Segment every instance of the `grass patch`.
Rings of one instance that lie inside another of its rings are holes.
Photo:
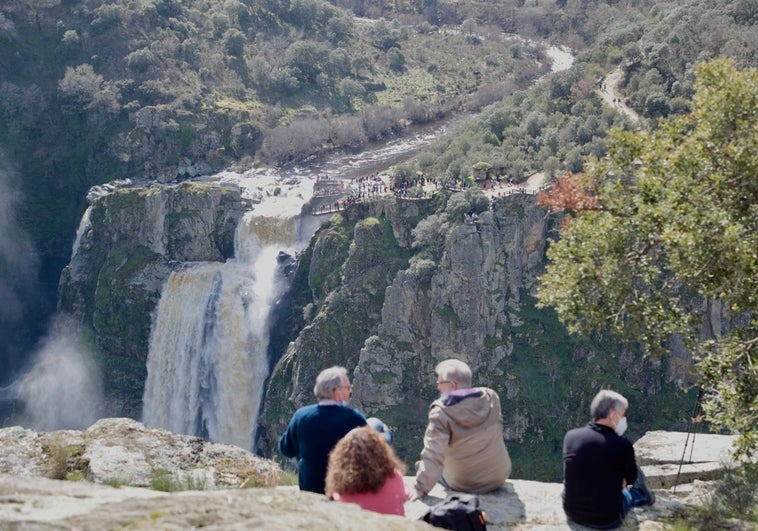
[[[84,453],[84,446],[80,444],[66,445],[59,446],[55,444],[43,447],[43,449],[48,456],[49,477],[53,479],[69,479],[69,475],[77,473],[83,478],[83,472],[76,467],[82,466],[78,459]]]
[[[79,470],[75,470],[67,473],[65,479],[68,481],[83,481],[86,479],[83,472]]]
[[[277,486],[295,486],[299,484],[298,479],[298,473],[290,470],[282,470]],[[247,486],[247,481],[243,486],[243,487]],[[255,486],[254,484],[249,486]]]
[[[169,471],[165,469],[154,469],[151,475],[150,485],[153,490],[164,492],[176,492],[196,490],[201,491],[206,490],[207,481],[205,477],[196,477],[191,474],[187,474],[183,477],[176,477]]]

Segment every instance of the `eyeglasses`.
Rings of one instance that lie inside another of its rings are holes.
[[[438,386],[442,384],[448,384],[452,382],[450,381],[437,381],[436,383]]]

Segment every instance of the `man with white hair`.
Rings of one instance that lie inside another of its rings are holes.
[[[334,366],[324,370],[318,375],[314,388],[314,394],[319,402],[298,409],[293,416],[286,430],[279,439],[278,448],[284,456],[298,458],[298,480],[300,490],[325,493],[325,480],[329,454],[339,440],[353,428],[366,425],[366,419],[360,412],[345,405],[352,395],[352,388],[345,367]]]
[[[467,364],[457,359],[450,359],[440,362],[435,369],[440,397],[431,404],[428,415],[428,424],[424,437],[424,444],[413,489],[409,494],[409,499],[413,501],[426,495],[438,481],[452,490],[473,493],[485,493],[496,489],[504,483],[511,471],[511,462],[503,437],[503,424],[499,397],[493,390],[485,387],[472,387],[472,372]]]
[[[586,527],[598,529],[614,529],[621,526],[626,515],[633,506],[654,504],[655,495],[647,489],[643,472],[638,469],[632,444],[621,436],[627,428],[626,412],[628,408],[628,400],[618,393],[610,390],[601,390],[592,401],[590,408],[591,422],[586,426],[571,430],[565,435],[563,446],[564,476],[563,508],[569,520]]]

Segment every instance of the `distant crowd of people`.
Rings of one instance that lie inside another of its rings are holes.
[[[279,440],[278,447],[283,456],[297,459],[299,489],[325,494],[336,501],[354,503],[367,510],[386,514],[405,515],[404,504],[425,497],[438,482],[447,489],[467,493],[487,493],[500,488],[510,476],[512,464],[503,436],[503,423],[500,400],[496,392],[488,387],[472,387],[472,371],[464,361],[449,359],[438,364],[435,369],[438,398],[431,403],[421,452],[412,486],[407,486],[403,480],[406,468],[392,449],[393,433],[380,419],[368,417],[347,405],[353,393],[346,368],[337,366],[323,370],[316,379],[314,390],[317,402],[297,410]],[[590,421],[586,426],[571,430],[565,436],[563,446],[564,477],[563,508],[569,521],[595,529],[618,529],[632,507],[654,503],[656,497],[647,487],[644,476],[636,463],[633,447],[623,435],[627,426],[628,400],[614,391],[600,390],[590,405]]]
[[[352,192],[344,199],[329,203],[322,204],[312,209],[312,215],[329,214],[345,210],[348,206],[390,193],[397,198],[408,199],[422,199],[431,197],[442,187],[454,191],[464,191],[471,188],[471,183],[461,179],[452,179],[443,185],[436,179],[420,177],[388,185],[380,176],[373,174],[372,175],[350,180]],[[549,185],[544,185],[535,190],[522,186],[515,186],[512,179],[508,179],[504,182],[491,182],[485,181],[480,185],[482,190],[490,190],[490,208],[493,208],[496,202],[512,194],[536,194],[549,188]],[[434,189],[430,190],[425,186],[434,184]],[[317,180],[329,178],[317,176]]]

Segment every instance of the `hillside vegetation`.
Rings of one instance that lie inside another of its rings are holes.
[[[607,153],[606,136],[612,126],[626,129],[654,127],[660,118],[689,113],[695,78],[692,69],[696,63],[720,56],[733,57],[738,68],[758,66],[758,6],[748,1],[706,2],[686,0],[587,2],[560,1],[532,2],[518,10],[519,31],[564,43],[580,51],[572,69],[552,75],[547,82],[524,92],[517,92],[486,109],[482,116],[453,137],[446,138],[404,170],[408,175],[420,170],[429,174],[463,178],[470,177],[472,165],[482,162],[490,164],[494,175],[519,182],[532,173],[544,170],[550,177],[567,171],[580,172],[587,157],[601,158]],[[603,78],[618,67],[622,73],[617,91],[625,103],[642,118],[642,124],[634,124],[616,108],[606,106],[597,91]],[[504,9],[510,3],[500,2]]]
[[[43,258],[45,281],[55,283],[84,207],[84,194],[91,185],[122,177],[168,180],[214,171],[237,161],[245,165],[294,161],[333,147],[353,146],[401,132],[410,123],[434,120],[456,109],[476,110],[522,87],[546,68],[541,50],[511,34],[564,43],[581,53],[578,68],[551,81],[549,92],[529,97],[513,96],[452,144],[418,162],[429,171],[463,175],[472,163],[487,161],[498,174],[517,179],[534,170],[578,169],[585,154],[603,155],[605,130],[621,120],[608,109],[602,110],[590,90],[598,77],[619,63],[625,70],[622,86],[632,107],[650,119],[686,110],[693,80],[687,69],[697,61],[720,54],[732,55],[742,65],[756,64],[756,6],[748,0],[700,2],[692,0],[623,0],[611,2],[564,0],[465,2],[438,0],[385,2],[293,0],[113,0],[11,0],[0,7],[0,116],[5,126],[0,133],[1,154],[20,174],[25,198],[18,216]]]
[[[481,28],[471,20],[463,32],[457,25],[444,31],[429,24],[363,20],[327,3],[308,0],[294,2],[177,0],[55,1],[5,1],[0,9],[0,117],[7,125],[0,134],[3,153],[21,172],[26,200],[21,209],[22,222],[43,252],[65,259],[88,187],[120,177],[170,180],[218,170],[236,161],[279,163],[306,157],[328,147],[354,145],[400,132],[408,123],[432,120],[464,104],[475,107],[502,96],[503,87],[517,86],[543,71],[537,63],[542,51],[504,34],[497,28]]]

